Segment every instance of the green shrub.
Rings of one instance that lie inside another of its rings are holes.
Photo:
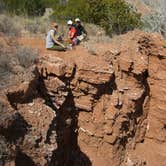
[[[141,22],[141,14],[137,13],[133,10],[130,7],[125,1],[121,0],[108,0],[108,16],[109,24],[106,24],[106,28],[107,32],[110,32],[118,34],[124,33],[128,31],[135,29],[133,28],[137,28],[141,27],[142,23]]]
[[[55,0],[53,4],[55,5],[53,5],[54,9],[54,13],[53,16],[55,19],[62,20],[73,19],[71,18],[80,17],[83,21],[87,21],[88,19],[88,13],[87,15],[89,7],[87,3],[86,4],[86,0],[76,0],[78,1],[73,0],[69,0],[66,4],[62,3],[59,3],[59,0]]]
[[[5,9],[5,2],[1,0],[0,1],[0,13],[3,13]]]
[[[62,4],[58,3],[58,0],[56,0],[56,4],[54,5],[54,9],[55,11],[53,15],[55,19],[61,19],[65,20],[69,19],[73,19],[77,17],[80,17],[82,21],[84,21],[88,23],[93,23],[101,26],[105,28],[106,32],[110,35],[114,33],[119,34],[124,33],[135,28],[136,28],[140,27],[141,23],[141,15],[137,13],[133,10],[131,10],[130,6],[123,0],[76,0],[78,1],[73,0],[69,0],[66,4]]]
[[[45,8],[43,0],[4,0],[6,1],[0,0],[1,1],[3,1],[3,3],[1,3],[0,4],[2,4],[1,7],[3,5],[6,11],[12,14],[23,15],[32,15],[30,16],[42,15],[44,11],[44,7]]]
[[[1,6],[5,6],[6,10],[10,13],[12,13],[20,15],[26,15],[31,16],[42,15],[44,12],[45,7],[51,7],[55,10],[53,16],[54,20],[61,20],[65,21],[69,19],[74,19],[78,16],[82,21],[99,25],[105,28],[106,32],[111,35],[115,33],[118,34],[124,33],[135,28],[137,28],[141,25],[141,21],[140,19],[141,15],[137,13],[133,10],[131,10],[130,6],[123,0],[68,0],[7,0],[0,4]],[[37,31],[35,26],[31,27],[32,26],[28,27],[33,31]]]

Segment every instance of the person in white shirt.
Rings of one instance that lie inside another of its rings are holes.
[[[54,22],[51,24],[51,28],[48,32],[46,38],[46,48],[49,50],[66,51],[66,46],[56,38],[58,28],[58,24]]]

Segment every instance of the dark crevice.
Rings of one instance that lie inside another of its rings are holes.
[[[141,126],[146,118],[147,118],[148,114],[147,110],[143,107],[148,106],[143,104],[145,104],[146,97],[150,97],[150,87],[148,83],[147,79],[149,75],[147,70],[141,75],[135,75],[135,77],[139,82],[140,80],[141,85],[145,86],[144,87],[144,91],[145,90],[143,94],[139,100],[135,101],[135,112],[130,114],[130,117],[129,118],[134,120],[135,121],[134,123],[137,127],[134,131],[132,136],[132,138],[136,135],[137,131],[137,128],[139,128],[140,125],[140,129],[138,130],[141,130]],[[139,142],[143,143],[144,141],[144,137],[142,137],[139,141]],[[144,136],[145,136],[146,132],[145,130]],[[137,120],[139,117],[139,121]],[[150,102],[146,103],[147,104]]]
[[[128,70],[129,73],[133,73],[132,72],[134,68],[134,62],[131,62],[131,64]]]
[[[75,67],[71,77],[70,78],[58,77],[60,80],[64,82],[67,88],[68,94],[65,101],[59,109],[55,107],[50,95],[48,95],[48,91],[44,83],[44,81],[42,77],[40,77],[40,84],[39,93],[41,93],[41,96],[45,99],[45,103],[51,107],[56,113],[56,117],[53,119],[47,132],[47,134],[45,142],[47,144],[51,144],[51,140],[50,140],[53,133],[57,133],[54,136],[56,140],[57,144],[57,147],[53,152],[51,159],[50,156],[45,156],[47,162],[46,166],[91,166],[91,163],[88,157],[88,156],[81,151],[78,145],[78,131],[77,133],[78,127],[78,119],[79,113],[75,106],[74,97],[70,88],[70,83],[74,77],[76,72],[76,67]]]
[[[15,164],[15,166],[36,166],[36,165],[31,158],[24,153],[20,151],[18,151],[16,155]]]
[[[164,124],[163,129],[166,130],[166,124]]]
[[[144,108],[143,108],[146,97],[149,97],[150,95],[150,88],[147,79],[149,75],[148,76],[148,71],[145,71],[143,74],[139,75],[134,75],[134,76],[140,83],[140,84],[144,86],[144,90],[145,90],[142,96],[137,101],[133,101],[135,102],[135,112],[133,113],[127,113],[126,121],[122,122],[121,127],[121,131],[126,133],[125,136],[120,137],[122,138],[117,139],[116,144],[120,144],[123,148],[125,151],[126,146],[129,141],[129,138],[134,138],[137,132],[137,127],[135,126],[141,126],[145,119],[146,119],[148,112],[144,111]],[[140,142],[144,142],[144,139],[141,139]],[[131,125],[131,121],[134,126],[131,126],[129,125]],[[141,118],[139,121],[136,119],[140,118],[141,116]],[[133,129],[131,132],[130,129],[132,127]]]
[[[141,83],[144,87],[145,91],[144,93],[138,101],[136,101],[136,105],[135,108],[136,110],[134,114],[134,118],[135,116],[136,118],[142,116],[143,114],[143,109],[144,111],[143,107],[145,99],[148,95],[149,98],[150,94],[150,87],[148,83],[147,79],[149,75],[147,70],[141,75],[134,76],[138,79],[137,80],[141,82]]]
[[[39,144],[42,140],[43,139],[41,135],[39,138],[39,139],[36,140],[35,143],[36,141],[35,148],[39,148]]]
[[[45,104],[51,108],[56,112],[56,108],[57,109],[52,100],[51,101],[51,97],[48,93],[48,91],[46,87],[44,81],[44,77],[43,79],[41,75],[39,78],[40,86],[38,87],[38,91],[42,99],[43,98],[45,100]]]
[[[84,166],[88,166],[92,165],[88,157],[82,152],[81,151],[78,145],[78,139],[77,141],[78,133],[77,131],[78,127],[78,113],[79,113],[75,107],[74,98],[71,91],[69,89],[69,96],[68,96],[66,101],[65,102],[59,110],[56,110],[59,112],[56,117],[53,121],[49,133],[51,133],[51,131],[56,131],[57,137],[56,137],[58,148],[54,150],[51,160],[52,161],[49,161],[47,165],[50,166],[76,166],[81,166],[84,162]]]

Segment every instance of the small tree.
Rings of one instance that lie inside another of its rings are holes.
[[[84,21],[89,23],[93,23],[101,26],[105,28],[106,32],[110,35],[114,33],[119,34],[124,33],[135,28],[140,26],[141,24],[141,18],[140,20],[141,15],[137,13],[133,10],[131,10],[131,7],[123,0],[76,0],[78,1],[73,0],[63,1],[63,4],[61,0],[55,0],[53,5],[55,11],[53,17],[60,20],[73,19],[79,17]]]
[[[30,16],[38,15],[42,15],[44,11],[45,6],[44,5],[44,0],[7,0],[3,1],[3,4],[6,11],[12,14],[23,15],[32,15]],[[3,0],[0,0],[1,1]]]
[[[86,4],[87,3],[89,8],[88,13],[88,20],[87,20],[88,22],[100,25],[102,25],[104,21],[108,20],[107,5],[106,1],[104,0],[86,0]]]
[[[133,10],[131,10],[130,6],[123,0],[107,0],[108,8],[107,7],[108,12],[109,26],[107,23],[107,32],[110,32],[118,34],[124,33],[130,30],[133,30],[134,28],[138,28],[142,25],[141,20],[141,14],[137,13]]]
[[[53,15],[54,18],[61,20],[73,19],[74,18],[79,17],[82,19],[80,20],[87,21],[88,19],[88,13],[87,15],[89,8],[89,7],[87,3],[86,4],[85,0],[80,0],[74,1],[76,0],[70,0],[66,3],[58,3],[60,2],[59,0],[55,0],[53,7],[54,5],[54,11],[55,11]]]

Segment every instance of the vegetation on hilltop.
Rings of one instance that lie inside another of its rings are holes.
[[[42,15],[44,12],[45,8],[44,1],[42,0],[7,0],[3,1],[5,0],[0,0],[0,7],[1,11],[4,10],[11,14],[22,15],[28,15],[32,16],[33,14],[33,16]]]
[[[93,23],[101,26],[105,28],[106,32],[110,35],[114,33],[119,34],[124,33],[135,28],[139,28],[141,25],[141,15],[137,13],[133,10],[130,7],[124,0],[77,0],[77,4],[74,0],[69,0],[67,4],[66,5],[62,4],[58,3],[60,4],[54,6],[54,17],[58,19],[71,19],[76,17],[80,17],[83,21],[90,23]]]
[[[136,28],[140,27],[141,23],[141,15],[132,10],[128,4],[123,0],[76,0],[78,1],[72,0],[67,0],[69,1],[63,0],[5,0],[7,1],[0,0],[0,8],[6,9],[10,14],[25,15],[34,16],[43,14],[46,7],[51,7],[54,9],[54,13],[52,17],[55,19],[62,20],[73,19],[77,17],[79,17],[85,22],[89,23],[93,23],[100,26],[105,28],[106,32],[110,35],[115,34],[119,34],[124,33],[135,28]]]

